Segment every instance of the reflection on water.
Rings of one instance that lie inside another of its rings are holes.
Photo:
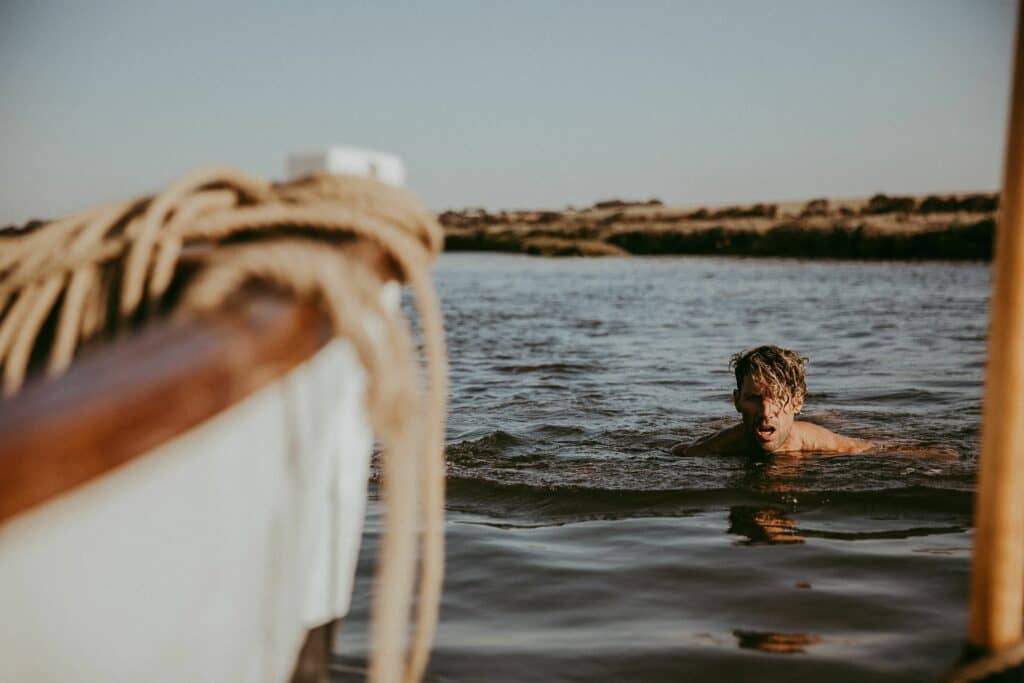
[[[730,509],[728,533],[744,536],[746,540],[737,542],[743,544],[780,544],[803,543],[804,537],[799,535],[795,520],[786,516],[784,511],[776,508],[761,508],[746,506],[734,506]]]
[[[893,539],[905,539],[966,532],[968,527],[965,523],[940,526],[914,526],[869,530],[847,531],[798,527],[797,521],[781,508],[748,506],[739,505],[730,507],[728,534],[743,536],[744,540],[737,541],[738,545],[779,544],[799,544],[810,538],[816,538],[847,541]],[[916,549],[913,552],[951,555],[965,548],[943,549],[933,551]]]
[[[751,649],[773,653],[789,654],[804,653],[806,648],[821,642],[822,638],[813,634],[791,633],[786,634],[782,633],[747,631],[737,629],[732,632],[737,640],[738,647],[745,649]]]

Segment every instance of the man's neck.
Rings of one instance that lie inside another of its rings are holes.
[[[783,452],[796,452],[803,450],[803,440],[801,436],[802,428],[800,422],[794,421],[788,434],[786,439],[778,451]]]
[[[800,423],[795,420],[784,442],[777,448],[771,451],[768,451],[762,448],[753,435],[748,435],[748,440],[755,451],[765,454],[782,453],[790,453],[802,451],[803,446],[803,440],[800,433],[801,431]]]

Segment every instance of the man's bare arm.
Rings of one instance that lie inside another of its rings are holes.
[[[686,442],[681,442],[672,447],[671,454],[677,456],[700,456],[712,454],[714,452],[709,449],[705,443],[701,442],[696,442],[691,444]]]
[[[671,454],[679,456],[701,456],[719,454],[726,454],[736,451],[742,436],[741,425],[736,425],[702,438],[691,444],[684,442],[677,444],[671,449]]]

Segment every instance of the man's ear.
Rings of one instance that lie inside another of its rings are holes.
[[[804,396],[799,396],[794,399],[794,414],[798,414],[801,410],[803,406],[804,402]]]
[[[737,411],[741,413],[739,403],[739,390],[733,390],[732,394],[734,406]]]

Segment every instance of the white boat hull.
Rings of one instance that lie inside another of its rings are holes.
[[[0,681],[280,681],[288,679],[307,630],[344,615],[348,609],[363,522],[372,438],[364,408],[365,374],[348,342],[335,339],[310,360],[223,413],[108,474],[0,525]]]

